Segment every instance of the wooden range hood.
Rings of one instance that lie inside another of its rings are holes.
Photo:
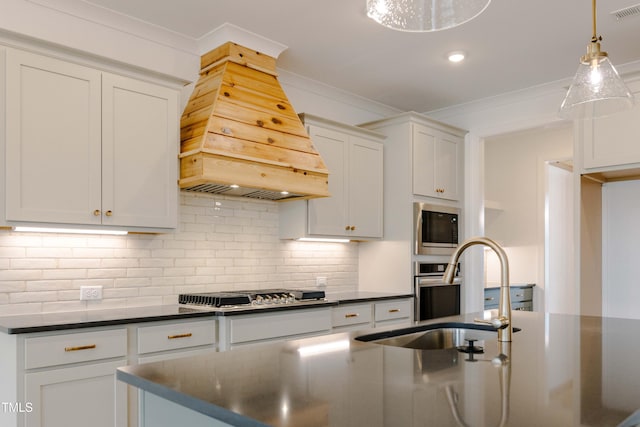
[[[275,200],[287,200],[328,196],[328,169],[314,146],[302,122],[293,109],[278,82],[274,58],[229,42],[202,56],[200,76],[181,118],[180,188],[187,190]]]

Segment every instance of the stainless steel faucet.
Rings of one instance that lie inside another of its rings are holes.
[[[476,321],[490,324],[498,330],[498,342],[512,342],[512,313],[510,297],[508,260],[505,251],[494,241],[485,237],[473,237],[461,243],[452,255],[443,277],[445,283],[452,284],[455,274],[456,267],[461,254],[469,247],[475,245],[484,245],[490,247],[498,256],[501,266],[501,281],[498,317],[487,321],[476,319]]]

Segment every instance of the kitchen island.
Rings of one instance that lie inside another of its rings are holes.
[[[471,355],[453,350],[418,350],[359,341],[355,337],[379,331],[368,330],[239,348],[225,352],[213,352],[192,357],[119,368],[116,378],[141,389],[144,426],[200,425],[283,426],[497,426],[617,426],[640,407],[640,372],[637,361],[640,343],[634,336],[640,329],[640,321],[634,320],[521,312],[513,312],[514,326],[523,329],[514,334],[512,344],[500,345],[494,337],[475,344],[484,346],[484,353]],[[445,319],[470,322],[474,315]],[[422,323],[440,323],[441,319]]]

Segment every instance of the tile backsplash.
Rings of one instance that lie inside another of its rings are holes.
[[[181,196],[180,217],[178,231],[164,234],[134,234],[123,236],[18,233],[0,230],[0,315],[151,305],[176,303],[178,293],[281,287],[288,288],[314,288],[316,276],[327,276],[328,282],[327,291],[357,290],[358,270],[358,248],[356,243],[317,243],[280,240],[278,236],[278,202],[255,200],[182,191]],[[104,298],[99,301],[79,301],[79,288],[88,285],[102,285]]]

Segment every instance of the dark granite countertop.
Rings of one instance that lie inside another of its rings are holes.
[[[535,284],[529,284],[523,283],[525,284],[510,284],[509,288],[520,288],[518,289],[527,288],[532,288],[536,286]],[[498,289],[501,287],[498,285],[496,286],[487,286],[483,289]]]
[[[352,332],[210,353],[192,357],[120,368],[117,374],[118,379],[195,411],[234,425],[309,426],[432,426],[443,427],[464,425],[477,426],[616,426],[640,408],[640,371],[637,360],[640,349],[640,341],[631,336],[640,331],[640,320],[633,320],[525,312],[513,312],[513,325],[523,329],[514,334],[512,344],[500,345],[494,337],[475,344],[484,345],[485,353],[472,356],[454,350],[416,350],[354,340],[364,332]],[[474,315],[448,318],[459,321],[471,321]],[[309,351],[322,348],[334,350],[325,353]],[[438,323],[443,319],[418,324]]]
[[[360,301],[370,301],[404,297],[412,297],[412,294],[402,295],[379,292],[356,292],[330,293],[326,300],[312,301],[289,305],[252,307],[219,308],[195,306],[167,305],[136,307],[96,310],[86,310],[66,312],[0,316],[0,331],[9,334],[18,334],[106,326],[111,326],[134,323],[191,318],[251,314],[267,311],[279,311],[329,306]]]
[[[109,326],[133,323],[189,318],[208,317],[215,316],[215,312],[206,308],[197,309],[176,305],[149,306],[99,310],[89,310],[6,316],[0,317],[0,331],[10,334],[17,334],[104,326]]]
[[[401,298],[411,298],[415,296],[411,293],[403,294],[369,291],[346,291],[342,292],[327,293],[327,300],[331,301],[335,301],[339,304],[355,303],[362,302],[370,302]]]

